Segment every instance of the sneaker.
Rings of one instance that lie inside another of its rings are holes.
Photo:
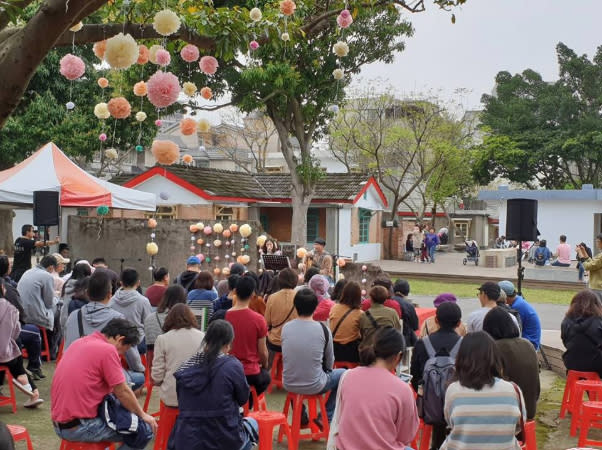
[[[44,401],[44,400],[40,398],[38,398],[34,400],[32,399],[27,400],[23,405],[26,408],[31,408],[29,409],[37,408],[37,406],[45,402]]]
[[[34,395],[31,389],[31,386],[26,386],[21,383],[15,378],[12,379],[14,385],[22,392],[31,397],[35,396]]]
[[[45,378],[46,378],[41,369],[42,368],[37,368],[39,369],[29,369],[29,371],[34,379],[35,380],[39,380]]]

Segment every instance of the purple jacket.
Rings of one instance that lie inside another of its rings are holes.
[[[0,363],[8,362],[18,357],[22,353],[16,342],[16,340],[19,336],[21,328],[19,321],[19,313],[16,307],[15,307],[4,298],[0,298]]]

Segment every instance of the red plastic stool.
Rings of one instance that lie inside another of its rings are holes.
[[[578,443],[578,447],[596,446],[597,447],[602,446],[602,441],[590,440],[587,437],[590,428],[595,428],[602,429],[602,402],[592,401],[587,401],[582,404],[582,413],[581,425]]]
[[[47,333],[46,329],[43,327],[39,327],[38,325],[38,327],[40,331],[42,342],[42,349],[40,353],[40,357],[46,357],[46,360],[49,361],[51,360],[48,340]],[[24,347],[22,350],[22,357],[28,359],[28,353],[27,351]]]
[[[146,354],[141,356],[141,361],[145,367],[145,380],[146,396],[143,408],[143,412],[148,412],[148,409],[152,395],[153,387],[154,387],[151,376],[152,364],[154,352],[149,349]],[[150,414],[154,417],[160,417],[160,411],[152,414]]]
[[[258,396],[256,390],[254,386],[250,386],[250,394],[253,401],[253,411],[256,412],[263,411],[267,411],[267,404],[265,396],[265,392]],[[245,417],[249,415],[249,401],[243,407],[243,414]]]
[[[572,401],[571,401],[575,384],[578,380],[600,380],[599,375],[595,372],[584,372],[569,370],[568,373],[559,417],[564,418],[567,411],[571,413]]]
[[[0,396],[0,406],[7,405],[12,405],[12,409],[13,415],[17,411],[15,390],[13,383],[13,378],[7,366],[0,366],[0,372],[5,372],[5,379],[9,388],[10,396]]]
[[[329,393],[324,394],[308,395],[288,393],[284,405],[283,414],[288,418],[290,407],[292,403],[292,422],[290,423],[291,433],[291,441],[289,441],[289,447],[293,444],[292,448],[296,449],[300,440],[313,440],[328,439],[329,431],[329,425],[326,410],[326,399]],[[305,401],[308,405],[309,424],[305,426],[301,425],[302,406]],[[323,427],[321,432],[317,425],[312,421],[318,417],[318,406],[321,412]],[[278,442],[282,442],[282,438],[285,434],[281,427],[278,437]],[[309,433],[301,433],[301,429],[309,429]]]
[[[153,449],[156,450],[165,450],[167,447],[169,437],[172,430],[175,425],[177,417],[179,413],[179,409],[174,407],[170,407],[166,405],[161,401],[159,415],[158,428]]]
[[[256,411],[250,413],[249,416],[257,421],[259,428],[259,450],[272,450],[273,438],[273,431],[276,426],[279,426],[279,436],[282,434],[286,435],[288,443],[288,450],[296,450],[297,447],[293,445],[293,441],[286,416],[282,413],[271,411]]]
[[[59,347],[57,355],[56,363],[58,366],[58,364],[62,358],[64,350],[64,345],[65,341],[66,340],[62,339]]]
[[[26,441],[28,450],[33,450],[33,446],[28,432],[26,428],[22,426],[16,425],[7,425],[7,427],[12,436],[14,441],[16,442],[24,440]]]
[[[333,366],[334,369],[341,368],[347,369],[351,369],[355,368],[359,366],[359,363],[350,362],[344,361],[335,361],[334,365]]]
[[[271,374],[271,381],[266,392],[271,393],[274,387],[281,389],[283,388],[283,384],[282,377],[283,371],[282,352],[276,352],[272,363]]]
[[[432,433],[432,425],[425,424],[421,418],[420,420],[419,427],[416,435],[412,443],[411,447],[417,450],[430,450],[430,445]]]
[[[580,380],[575,383],[571,397],[571,405],[570,409],[571,413],[571,419],[570,436],[577,436],[577,428],[581,427],[583,395],[586,391],[588,394],[588,400],[593,401],[597,401],[602,400],[602,381]]]
[[[112,450],[116,450],[115,443],[109,441],[97,442],[98,443],[83,442],[69,441],[62,439],[61,443],[60,450],[105,450],[107,449]]]
[[[536,433],[536,426],[535,421],[531,420],[524,423],[524,434],[525,442],[521,444],[521,450],[537,450]]]

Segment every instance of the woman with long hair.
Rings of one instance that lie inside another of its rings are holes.
[[[329,324],[333,337],[334,351],[335,361],[358,362],[359,358],[358,348],[361,341],[360,324],[360,319],[363,314],[360,308],[362,299],[361,296],[361,287],[356,281],[349,281],[343,288],[340,301],[331,308],[329,318]]]
[[[214,312],[213,303],[217,298],[217,293],[214,289],[214,280],[212,275],[208,271],[203,271],[198,273],[193,284],[193,289],[188,294],[188,305],[194,309],[204,309],[206,313],[206,317],[205,324],[209,321]]]
[[[228,321],[217,319],[210,324],[203,340],[200,351],[181,366],[175,373],[179,412],[177,420],[169,440],[168,449],[173,450],[250,450],[257,439],[257,422],[250,418],[242,418],[238,409],[248,401],[250,391],[246,380],[241,362],[229,354],[234,337],[233,327]]]
[[[409,385],[390,373],[397,367],[405,350],[404,338],[399,331],[389,327],[377,329],[372,338],[370,344],[363,347],[360,352],[361,367],[346,371],[339,382],[335,411],[327,449],[350,450],[368,449],[391,450],[404,450],[415,437],[419,424],[419,419],[413,393]]]
[[[492,337],[483,330],[465,335],[456,358],[456,381],[450,384],[446,391],[444,413],[446,421],[451,430],[441,449],[474,450],[520,450],[520,446],[516,438],[517,426],[526,419],[523,396],[518,386],[502,379],[502,365],[498,349]]]
[[[164,293],[158,306],[156,311],[148,316],[144,322],[145,337],[147,346],[151,351],[153,348],[157,337],[163,333],[166,319],[171,309],[178,304],[185,304],[187,301],[187,292],[180,284],[175,284],[168,287]]]
[[[92,272],[90,265],[84,260],[80,260],[75,263],[69,279],[64,284],[62,288],[62,295],[61,299],[63,303],[61,310],[60,322],[63,329],[65,327],[69,313],[69,305],[72,298],[76,291],[76,286],[79,280],[81,280],[90,276]]]
[[[573,298],[561,326],[561,338],[566,350],[562,357],[567,370],[596,372],[602,377],[602,352],[600,348],[602,341],[602,306],[596,293],[588,288],[577,293]]]

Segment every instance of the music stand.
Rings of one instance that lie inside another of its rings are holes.
[[[278,272],[286,268],[290,268],[290,261],[288,257],[280,255],[268,255],[264,254],[262,257],[263,264],[265,270],[271,270],[275,272]]]

